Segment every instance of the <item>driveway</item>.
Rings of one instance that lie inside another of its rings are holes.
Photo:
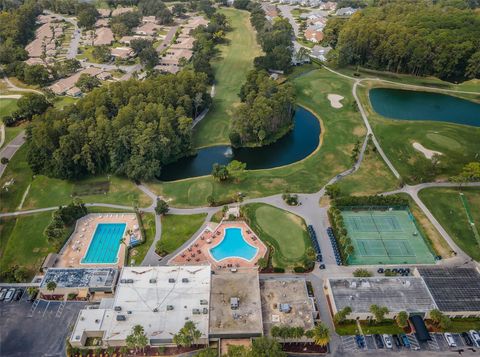
[[[19,134],[3,148],[0,152],[0,158],[4,157],[10,160],[21,146],[24,144],[25,140],[25,131],[23,131]],[[1,178],[3,174],[7,166],[8,165],[1,164],[0,162],[0,176]]]

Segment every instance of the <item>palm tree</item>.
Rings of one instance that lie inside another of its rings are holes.
[[[299,340],[303,337],[305,332],[304,328],[300,327],[294,327],[292,330],[292,337],[295,339]]]
[[[396,317],[396,320],[397,324],[400,328],[404,328],[408,326],[408,313],[405,311],[400,311]]]
[[[46,286],[48,291],[52,292],[56,289],[57,285],[55,282],[56,281],[49,281]]]
[[[312,338],[313,338],[314,343],[320,346],[327,346],[330,340],[330,333],[328,327],[323,324],[324,323],[318,323],[313,330]]]

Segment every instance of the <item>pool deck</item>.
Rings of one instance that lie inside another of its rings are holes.
[[[127,225],[125,231],[133,231],[137,236],[141,233],[138,230],[138,222],[135,214],[129,213],[102,213],[100,214],[89,214],[79,219],[76,224],[74,231],[60,252],[58,261],[56,262],[55,267],[74,267],[76,268],[83,267],[87,268],[92,267],[116,267],[120,268],[124,266],[125,262],[125,244],[120,244],[118,255],[118,261],[112,264],[105,264],[101,263],[95,264],[82,264],[81,261],[85,256],[98,224],[113,223],[122,223]],[[130,244],[130,236],[124,235],[126,245]]]
[[[266,256],[267,252],[267,248],[264,244],[244,221],[223,221],[214,229],[206,227],[187,248],[181,251],[171,258],[168,263],[170,265],[201,265],[210,264],[213,269],[256,267],[259,259]],[[238,228],[242,229],[242,235],[246,242],[252,246],[258,249],[257,254],[250,261],[237,257],[226,258],[219,261],[215,260],[210,253],[210,249],[218,245],[222,241],[225,236],[225,230],[228,228]]]

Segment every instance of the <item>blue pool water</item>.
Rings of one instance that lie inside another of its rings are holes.
[[[102,223],[97,225],[95,232],[86,254],[82,260],[82,264],[107,264],[116,263],[121,240],[125,232],[126,224],[124,223]]]
[[[228,258],[237,257],[249,260],[253,259],[257,253],[258,249],[246,242],[243,237],[241,228],[226,228],[225,232],[225,236],[221,242],[216,246],[209,250],[214,259],[217,261]]]

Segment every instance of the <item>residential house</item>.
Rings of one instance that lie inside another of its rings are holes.
[[[81,75],[85,74],[99,78],[97,77],[104,72],[103,70],[95,67],[88,67],[68,77],[59,80],[52,85],[48,87],[54,94],[59,95],[73,95],[78,96],[78,92],[74,88]]]
[[[120,7],[112,11],[111,16],[113,17],[118,16],[125,13],[132,12],[136,11],[136,9],[132,7]]]
[[[108,27],[109,25],[109,20],[106,18],[101,18],[96,21],[95,26],[96,28],[103,27]]]
[[[139,35],[135,35],[133,36],[125,36],[121,38],[119,42],[123,44],[130,45],[132,40],[143,39],[151,41],[152,41],[155,39],[151,36]]]
[[[111,50],[111,54],[114,58],[125,59],[131,58],[134,54],[134,52],[132,48],[128,47],[116,47]]]
[[[174,49],[185,49],[190,50],[194,47],[193,46],[195,39],[192,37],[180,37],[177,39],[177,43],[174,44],[169,48]]]
[[[102,27],[95,30],[95,35],[94,46],[109,45],[111,45],[114,41],[114,37],[113,33],[109,27]]]
[[[324,37],[324,35],[320,28],[314,27],[310,27],[306,29],[304,33],[306,40],[312,42],[317,43],[322,41]]]
[[[156,25],[157,21],[155,16],[144,16],[142,19],[142,23],[155,23]]]
[[[191,18],[182,26],[185,28],[194,29],[198,27],[203,25],[204,26],[208,25],[208,20],[205,19],[201,16],[196,16]]]
[[[138,35],[142,35],[155,36],[157,32],[161,27],[161,26],[151,22],[148,22],[134,29],[133,32]]]
[[[111,14],[111,10],[109,9],[97,9],[97,10],[100,15],[100,17],[105,18],[109,18]]]
[[[336,11],[336,15],[339,16],[350,16],[354,14],[359,9],[355,9],[351,7],[347,7],[345,8],[341,8]]]

